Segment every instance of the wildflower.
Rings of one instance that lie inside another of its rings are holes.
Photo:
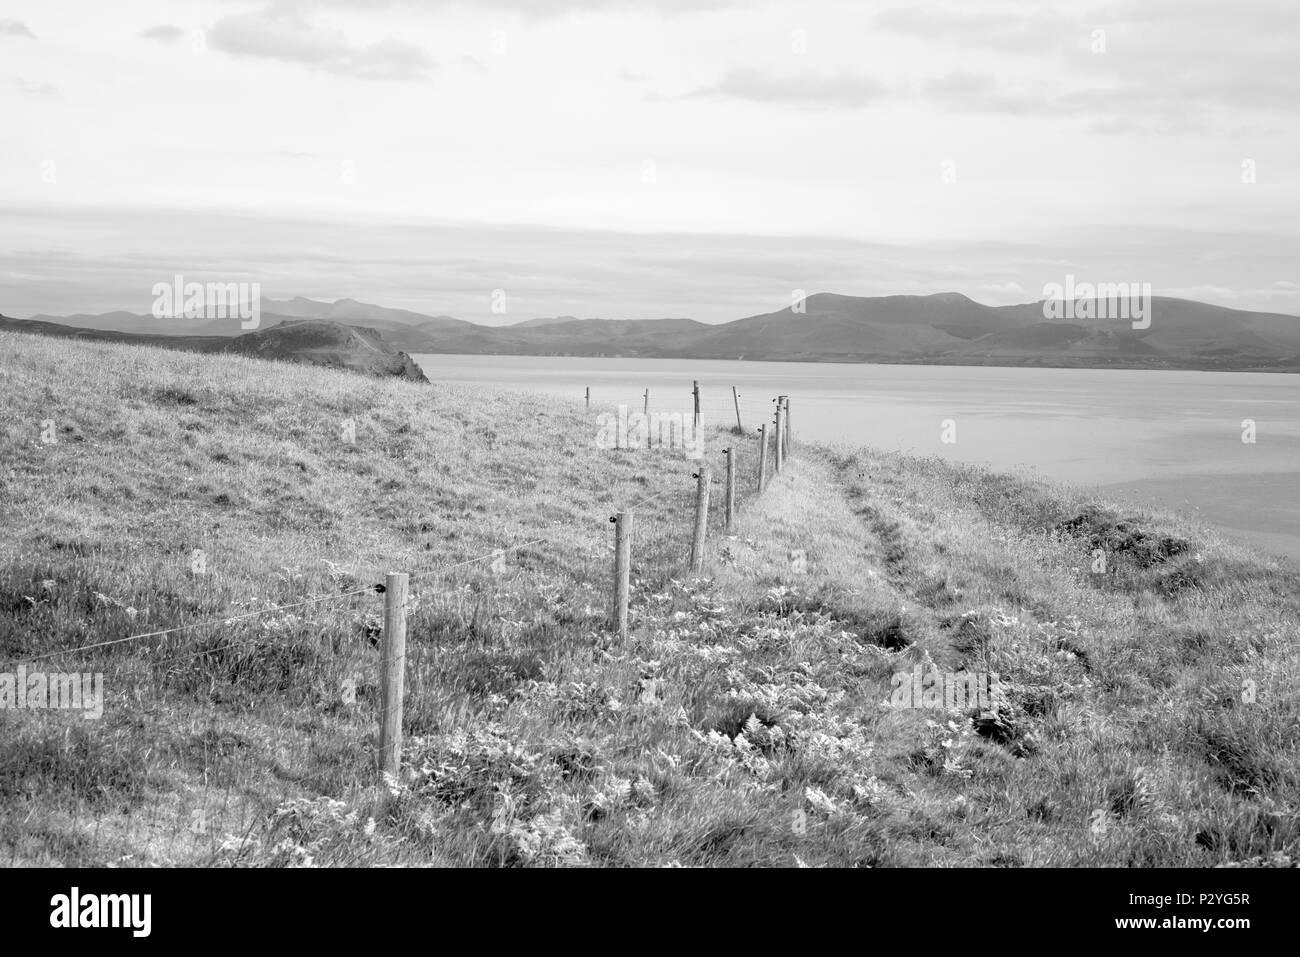
[[[219,853],[238,855],[246,853],[252,853],[256,851],[260,843],[257,839],[250,836],[232,836],[224,838],[218,848]]]
[[[616,776],[611,776],[606,785],[605,793],[616,806],[627,801],[632,794],[633,786],[630,780],[620,778]]]
[[[838,810],[832,798],[820,789],[812,786],[806,786],[805,791],[805,798],[814,809],[830,816]]]
[[[655,789],[653,784],[642,774],[632,786],[632,791],[638,801],[648,803],[654,800],[655,794]]]
[[[511,828],[510,836],[521,858],[527,863],[570,865],[583,863],[586,856],[586,846],[571,834],[561,821],[561,812],[557,809],[547,814],[540,815]]]
[[[864,805],[870,806],[880,803],[888,793],[888,788],[880,783],[876,776],[872,775],[863,782],[852,784],[852,792],[855,800]]]
[[[274,848],[274,853],[277,858],[281,859],[286,867],[295,868],[314,868],[314,858],[307,848],[288,840],[284,840]]]
[[[733,742],[724,735],[716,730],[711,730],[703,739],[709,746],[723,750],[727,750],[731,748]]]

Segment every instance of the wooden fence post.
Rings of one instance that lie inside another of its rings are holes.
[[[723,449],[727,457],[727,465],[725,495],[725,529],[730,532],[733,525],[735,509],[735,465],[736,453],[734,448]]]
[[[406,573],[388,572],[385,577],[385,610],[381,667],[381,717],[380,748],[381,770],[396,776],[400,771],[407,620],[406,613],[409,579]]]
[[[785,441],[785,458],[789,458],[793,442],[790,421],[790,401],[789,396],[786,396],[783,429],[783,433]]]
[[[779,475],[783,468],[784,463],[783,444],[783,404],[781,398],[778,398],[775,419],[775,471]]]
[[[697,474],[697,493],[694,528],[692,540],[690,565],[692,573],[698,574],[703,571],[704,551],[708,516],[710,471],[707,462],[701,461]]]
[[[613,608],[611,616],[611,628],[616,631],[621,639],[626,639],[628,630],[628,618],[631,541],[632,510],[624,510],[618,512],[611,520],[615,525],[615,547]]]
[[[590,387],[588,386],[585,391],[586,393],[586,406],[588,410],[590,407]]]
[[[647,448],[651,448],[653,440],[653,431],[650,426],[650,421],[648,417],[648,411],[649,395],[650,391],[648,387],[645,389],[643,413],[645,418],[647,437]]]
[[[698,429],[700,418],[700,401],[698,380],[693,380],[694,419],[694,426]]]
[[[758,480],[758,492],[760,493],[764,490],[766,483],[766,479],[768,452],[767,425],[765,424],[759,427],[760,452],[759,457]]]
[[[743,434],[743,426],[738,401],[738,393],[736,387],[733,385],[733,400],[735,407],[737,422],[737,430],[738,434]]]

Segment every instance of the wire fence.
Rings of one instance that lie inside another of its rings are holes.
[[[383,582],[376,583],[334,594],[313,597],[283,604],[273,603],[262,609],[234,614],[229,614],[57,650],[13,660],[11,664],[28,664],[154,638],[164,638],[174,634],[216,626],[228,627],[236,623],[370,594],[381,595],[385,592]],[[641,565],[655,567],[667,566],[689,539],[690,530],[686,523],[644,522],[635,531]],[[408,579],[413,583],[446,576],[456,570],[479,564],[504,561],[507,555],[538,545],[548,544],[552,539],[540,537],[524,542],[493,549],[465,560],[411,572]],[[622,510],[637,511],[657,502],[660,511],[670,513],[683,509],[696,499],[695,483],[682,483],[630,501]],[[717,493],[723,487],[722,470],[715,467],[712,474],[709,514],[715,515],[720,511],[721,501]],[[754,409],[776,410],[778,400],[774,398],[763,405],[752,399],[747,400]]]
[[[136,648],[142,653],[122,663],[122,676],[137,676],[135,699],[142,715],[157,709],[165,688],[192,690],[206,703],[201,722],[191,714],[180,734],[204,767],[202,795],[185,814],[170,822],[172,845],[203,846],[216,859],[231,835],[248,834],[259,820],[250,819],[246,791],[278,791],[279,806],[307,793],[327,793],[338,764],[313,750],[312,733],[324,725],[368,723],[373,730],[386,660],[387,622],[380,620],[380,601],[387,598],[383,581],[353,582],[343,590],[122,635],[17,658],[0,668],[20,669],[73,656]],[[420,628],[401,663],[409,701],[408,730],[415,734],[444,725],[497,691],[494,668],[534,675],[553,635],[549,624],[518,617],[519,609],[487,584],[508,575],[521,556],[540,557],[557,538],[548,534],[495,548],[462,560],[409,570],[407,580],[413,587],[401,612],[418,611]],[[697,475],[706,463],[711,473],[705,527],[711,535],[725,522],[726,456],[718,450],[680,472],[680,480],[626,502],[620,511],[636,515],[631,531],[632,576],[635,583],[647,574],[688,575],[695,529],[690,517],[699,505]],[[257,785],[248,780],[244,736],[226,728],[226,707],[266,708],[268,690],[318,704],[307,719],[282,713]],[[595,546],[587,565],[572,575],[590,587],[601,630],[616,630],[604,614],[610,608],[609,573],[614,536],[608,526],[589,537]],[[737,502],[759,495],[756,451],[735,478]],[[355,620],[362,640],[349,646],[339,639],[339,616]],[[383,747],[366,734],[358,744],[371,773]],[[751,402],[753,409],[775,414],[777,402]],[[263,693],[242,697],[233,689],[245,686]],[[775,474],[775,453],[769,450],[768,476]],[[461,675],[459,686],[447,687],[448,674]],[[366,771],[358,766],[353,784],[364,781]],[[316,647],[305,637],[314,631],[321,637]],[[181,635],[193,642],[188,648],[175,645]],[[238,822],[227,819],[237,807]]]

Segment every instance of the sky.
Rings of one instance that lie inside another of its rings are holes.
[[[1153,293],[1300,315],[1300,5],[1293,0],[960,1],[951,3],[689,0],[270,0],[5,0],[0,17],[0,310],[10,316],[149,309],[156,281],[258,281],[265,297],[349,298],[496,324],[544,315],[727,320],[788,306],[796,290],[864,295],[958,291],[991,305],[1035,301],[1052,281],[1151,282]]]

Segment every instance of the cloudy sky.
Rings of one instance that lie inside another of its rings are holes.
[[[19,316],[150,308],[152,284],[180,272],[193,281],[260,281],[264,296],[348,297],[486,322],[546,315],[724,320],[788,305],[792,289],[867,295],[958,291],[990,304],[1032,301],[1070,272],[1081,280],[1151,282],[1155,293],[1300,315],[1300,4],[1292,0],[1181,0],[877,2],[702,0],[252,0],[4,0],[0,31],[0,313]],[[490,314],[492,290],[506,289],[509,315]]]

